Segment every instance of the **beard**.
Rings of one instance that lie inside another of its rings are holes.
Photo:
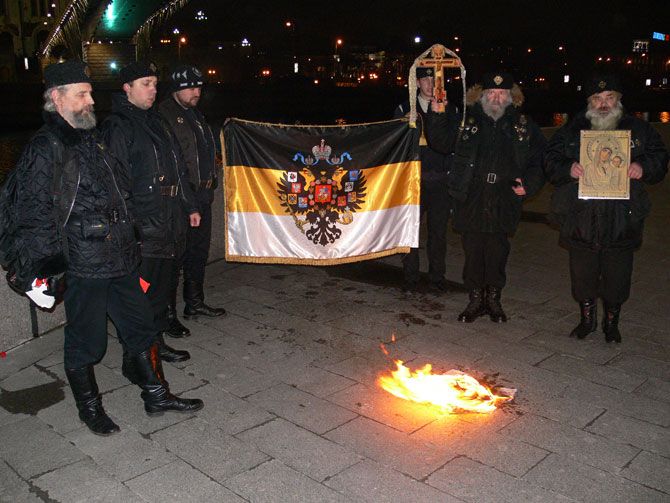
[[[507,96],[505,100],[502,103],[492,102],[489,100],[486,94],[483,94],[480,100],[484,113],[490,117],[495,121],[501,118],[504,114],[506,109],[511,105],[512,101],[511,95]]]
[[[66,119],[75,129],[81,129],[88,130],[92,129],[96,127],[97,121],[95,114],[92,107],[88,107],[76,112],[68,112]]]
[[[623,106],[619,100],[612,108],[612,109],[605,113],[599,112],[597,108],[589,103],[586,114],[586,118],[591,122],[592,129],[597,130],[615,130],[623,114]]]

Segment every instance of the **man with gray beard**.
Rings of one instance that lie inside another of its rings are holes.
[[[48,303],[50,278],[64,273],[67,286],[63,297],[67,322],[64,332],[64,368],[81,419],[92,432],[99,435],[109,435],[119,431],[119,427],[105,412],[93,368],[105,355],[108,340],[107,317],[113,321],[125,354],[123,374],[140,387],[147,414],[161,414],[165,411],[192,412],[203,407],[201,400],[178,398],[171,394],[164,377],[155,340],[156,331],[149,303],[141,289],[138,268],[140,256],[133,223],[129,178],[125,169],[102,142],[95,129],[91,81],[81,60],[48,65],[43,72],[46,84],[44,112],[45,124],[28,143],[17,166],[16,177],[17,196],[16,211],[18,217],[15,239],[18,258],[13,266],[17,288],[21,288],[34,300],[30,292],[41,287],[44,294],[38,298],[41,307],[52,307],[54,302]]]
[[[539,128],[529,117],[518,110],[523,101],[523,94],[508,73],[500,72],[485,76],[481,85],[474,86],[468,92],[465,125],[456,143],[454,166],[449,175],[449,192],[454,200],[454,229],[461,234],[465,257],[463,273],[464,283],[469,292],[469,304],[458,317],[459,321],[470,323],[487,313],[493,323],[507,322],[507,316],[501,305],[501,292],[506,283],[506,265],[510,249],[509,236],[515,232],[520,220],[523,199],[535,193],[543,186],[542,155],[546,142]],[[427,132],[428,143],[437,151],[446,152],[450,148],[447,115],[433,112],[428,115]]]
[[[643,223],[650,210],[650,202],[644,186],[661,182],[667,173],[668,153],[660,136],[650,124],[625,113],[621,100],[623,87],[615,76],[601,75],[594,78],[587,87],[587,108],[555,133],[549,143],[546,155],[546,174],[556,187],[552,200],[552,216],[560,225],[560,244],[568,249],[573,296],[580,306],[580,322],[569,335],[582,339],[597,329],[597,298],[602,297],[604,308],[602,327],[606,342],[622,342],[618,325],[621,306],[629,298],[633,263],[633,253],[642,243]],[[578,180],[586,174],[580,162],[580,134],[581,130],[629,130],[631,134],[631,161],[627,169],[627,175],[630,179],[630,198],[626,200],[578,200]]]

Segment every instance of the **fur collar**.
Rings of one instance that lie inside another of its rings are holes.
[[[73,146],[79,144],[82,140],[82,132],[85,130],[79,130],[72,127],[61,115],[56,112],[44,112],[43,117],[46,127],[67,147]]]
[[[478,84],[471,87],[467,90],[466,97],[466,104],[471,106],[478,102],[483,94],[482,85]],[[524,96],[522,91],[520,87],[515,83],[511,89],[512,105],[517,108],[521,107],[524,101]]]

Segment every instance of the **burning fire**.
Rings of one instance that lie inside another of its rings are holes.
[[[499,403],[511,400],[513,396],[499,396],[470,376],[455,370],[442,374],[433,374],[431,364],[426,364],[423,368],[413,371],[404,365],[402,360],[393,360],[398,368],[389,375],[379,376],[378,383],[381,388],[401,398],[421,403],[428,403],[439,407],[446,412],[468,411],[481,413],[494,411]],[[382,346],[382,350],[387,354],[386,349]]]

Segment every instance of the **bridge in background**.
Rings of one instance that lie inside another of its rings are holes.
[[[63,12],[58,22],[51,31],[40,51],[43,63],[48,63],[61,58],[76,57],[88,62],[94,80],[100,82],[115,80],[119,69],[131,62],[148,57],[150,49],[150,38],[152,31],[188,2],[188,0],[72,0]]]

